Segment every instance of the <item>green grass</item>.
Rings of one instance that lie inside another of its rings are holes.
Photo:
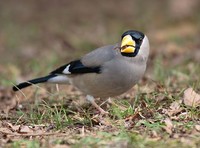
[[[21,141],[16,141],[11,144],[11,147],[14,148],[19,148],[23,147],[30,148],[39,148],[40,146],[40,145],[39,141],[33,140],[34,141],[30,140],[19,140]]]
[[[40,92],[41,86],[35,89],[30,103],[24,102],[24,108],[18,109],[12,113],[10,113],[10,122],[16,125],[39,125],[44,124],[46,127],[51,126],[53,127],[52,132],[60,131],[62,133],[69,133],[69,138],[67,139],[61,136],[60,138],[51,139],[51,137],[45,137],[47,143],[35,140],[31,141],[22,138],[20,141],[13,141],[11,145],[14,147],[19,147],[24,144],[28,147],[39,147],[40,145],[45,146],[50,139],[55,144],[66,144],[75,147],[85,146],[86,147],[111,147],[115,146],[146,147],[178,147],[176,146],[188,147],[187,139],[190,139],[193,147],[198,147],[199,135],[191,135],[200,116],[199,112],[199,108],[189,107],[181,103],[182,112],[176,115],[169,116],[165,111],[169,111],[172,102],[180,100],[183,95],[183,91],[188,87],[192,87],[197,90],[199,90],[199,77],[192,77],[192,79],[187,79],[192,74],[200,72],[200,68],[194,63],[192,63],[193,70],[190,72],[191,63],[186,62],[181,65],[177,68],[172,67],[164,68],[162,63],[163,59],[159,58],[155,60],[153,67],[155,81],[149,80],[148,85],[154,88],[151,93],[143,93],[142,89],[146,84],[141,83],[136,95],[131,97],[135,98],[133,102],[131,102],[125,98],[114,100],[112,104],[108,104],[104,106],[107,111],[109,111],[109,115],[102,118],[95,117],[96,113],[92,113],[94,109],[89,106],[83,108],[79,106],[79,110],[76,109],[75,104],[71,104],[67,100],[71,98],[73,101],[77,100],[81,96],[73,94],[66,96],[66,94],[62,92],[57,92],[54,87],[47,93],[42,101]],[[167,118],[171,118],[173,125],[172,134],[167,133],[164,129],[166,125],[164,121]],[[84,136],[81,136],[80,130],[84,127],[85,129]],[[71,135],[69,130],[74,130]],[[105,122],[109,124],[107,125],[101,124]],[[172,138],[177,135],[178,135],[178,138]]]

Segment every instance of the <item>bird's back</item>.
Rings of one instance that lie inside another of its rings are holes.
[[[84,56],[83,56],[81,60],[84,65],[90,67],[94,66],[98,66],[102,65],[106,62],[112,60],[116,55],[116,50],[115,50],[118,46],[118,44],[114,44],[116,45],[109,45],[98,48],[89,53]]]

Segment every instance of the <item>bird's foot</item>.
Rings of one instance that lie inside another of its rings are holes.
[[[98,105],[96,103],[94,100],[94,97],[89,95],[87,95],[86,98],[100,113],[101,115],[105,115],[109,113],[103,109]]]
[[[101,115],[106,115],[110,113],[106,111],[99,106],[99,108],[97,108]]]

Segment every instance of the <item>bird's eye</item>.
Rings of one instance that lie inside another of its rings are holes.
[[[142,38],[139,38],[139,41],[142,41]]]

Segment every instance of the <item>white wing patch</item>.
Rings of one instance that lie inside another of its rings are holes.
[[[63,70],[63,74],[71,74],[71,72],[69,70],[70,64]]]
[[[58,75],[58,76],[51,78],[46,82],[52,83],[63,84],[70,84],[71,82],[70,78],[69,78],[65,75]]]

